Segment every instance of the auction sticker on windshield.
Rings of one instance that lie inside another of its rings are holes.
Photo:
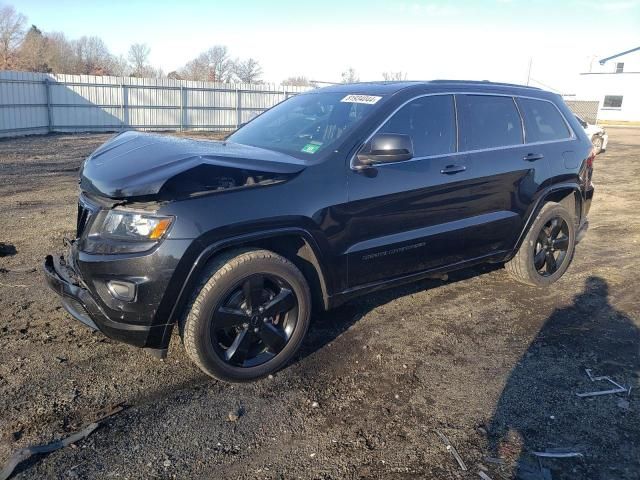
[[[352,94],[348,95],[341,99],[341,102],[352,103],[356,103],[367,104],[372,105],[378,102],[382,97],[378,96],[366,95],[360,95]]]
[[[307,144],[303,147],[301,151],[305,153],[315,154],[320,148],[322,144],[318,142],[312,142]]]

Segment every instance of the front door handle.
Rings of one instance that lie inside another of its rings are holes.
[[[466,170],[466,166],[460,165],[448,165],[442,169],[440,170],[441,174],[445,174],[449,175],[462,172]]]
[[[523,159],[523,160],[528,161],[536,161],[544,158],[544,155],[539,153],[528,153]]]

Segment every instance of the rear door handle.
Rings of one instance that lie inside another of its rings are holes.
[[[539,153],[528,153],[523,159],[523,160],[528,161],[536,161],[544,158],[544,155]]]
[[[449,175],[462,172],[466,170],[466,166],[460,165],[448,165],[442,169],[441,170],[441,174],[445,174]]]

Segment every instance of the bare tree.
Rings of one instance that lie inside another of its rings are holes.
[[[204,63],[200,62],[198,58],[197,58],[190,61],[183,67],[177,72],[183,79],[192,80],[206,81],[208,76],[207,67]]]
[[[384,80],[387,81],[400,81],[407,80],[408,76],[406,72],[398,71],[399,72],[394,72],[388,71],[390,72],[383,72],[382,75]]]
[[[356,71],[353,67],[349,67],[348,69],[341,74],[342,78],[342,83],[352,83],[359,82],[359,76]]]
[[[76,62],[74,49],[70,41],[66,38],[64,34],[59,32],[44,33],[45,41],[46,59],[49,71],[56,73],[75,73]]]
[[[101,38],[94,36],[89,37],[84,36],[79,39],[72,42],[75,55],[76,64],[75,73],[95,75],[108,75],[112,73],[115,61],[114,57],[111,54]]]
[[[24,35],[24,25],[26,21],[26,17],[17,11],[11,6],[2,6],[0,9],[0,70],[12,68],[14,65],[16,51]]]
[[[150,49],[147,44],[135,43],[130,46],[128,54],[128,59],[132,67],[132,76],[139,77],[149,76],[151,69],[148,60],[150,53]]]
[[[131,74],[131,68],[127,59],[124,56],[120,55],[117,57],[113,57],[110,63],[109,74],[117,76],[139,76]],[[148,76],[146,75],[139,75],[142,76]]]
[[[232,76],[232,63],[228,55],[228,50],[226,46],[214,46],[203,53],[201,56],[208,68],[208,76],[207,80],[217,82],[226,82],[230,80]]]
[[[28,71],[48,72],[74,74],[113,75],[125,76],[130,74],[158,78],[163,76],[162,70],[154,68],[148,63],[149,47],[144,44],[135,44],[130,47],[129,55],[133,68],[129,64],[125,57],[112,55],[102,39],[94,36],[90,37],[85,36],[73,41],[67,40],[64,34],[58,32],[44,33],[34,24],[25,34],[23,27],[26,18],[11,7],[0,7],[0,69],[17,68]]]
[[[258,61],[252,58],[242,61],[237,59],[232,66],[233,73],[240,82],[247,83],[261,83],[260,78],[262,74],[262,69]]]
[[[227,82],[231,80],[233,75],[232,69],[233,63],[229,58],[227,46],[214,46],[203,52],[196,58],[187,63],[179,72],[182,77],[186,79],[193,80],[221,82]]]
[[[295,76],[291,77],[286,78],[288,79],[283,80],[282,85],[291,86],[311,86],[311,84],[309,80],[304,76]]]
[[[41,31],[33,24],[24,37],[17,51],[17,58],[15,63],[19,69],[27,71],[38,72],[43,72],[47,73],[52,70],[48,62],[48,56],[47,40]]]

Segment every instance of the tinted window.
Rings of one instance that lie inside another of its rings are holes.
[[[403,107],[387,121],[379,131],[381,133],[396,133],[407,134],[412,137],[414,148],[414,156],[419,157],[451,153],[455,151],[456,137],[456,131],[453,95],[436,95],[423,97],[414,100]]]
[[[513,99],[509,97],[482,95],[456,95],[456,99],[458,114],[459,138],[460,151],[465,151],[521,144],[523,141],[521,120]]]
[[[564,139],[569,138],[571,134],[562,116],[556,107],[550,102],[531,99],[519,98],[518,103],[522,111],[524,117],[527,143],[542,141],[547,141]]]

